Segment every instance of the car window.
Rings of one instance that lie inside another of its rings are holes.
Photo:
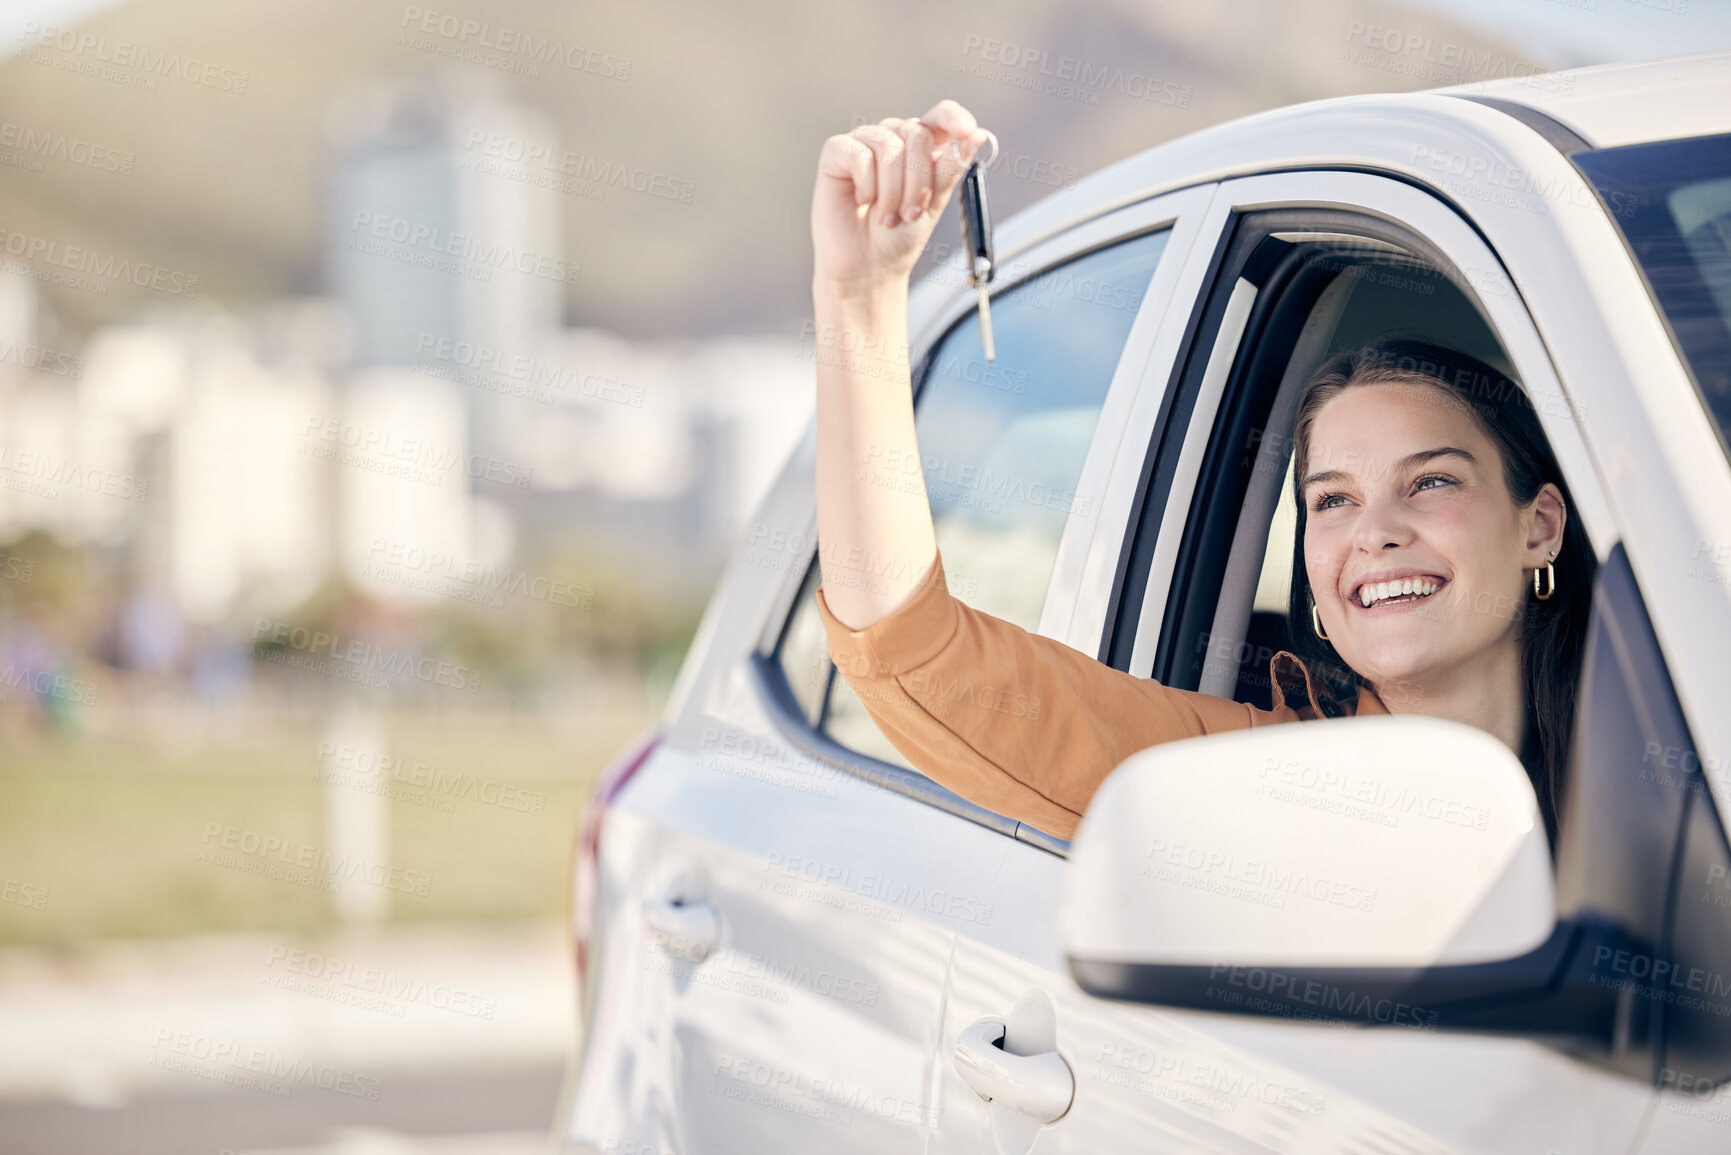
[[[1075,490],[1120,355],[1170,232],[1166,228],[1127,239],[1057,265],[994,296],[991,306],[996,359],[984,359],[976,314],[970,311],[927,356],[915,413],[922,460],[884,465],[925,479],[950,592],[971,606],[1032,630],[1037,628],[1066,521],[1073,507],[1084,513],[1101,496]],[[881,735],[847,682],[832,673],[813,596],[822,576],[813,563],[785,632],[777,657],[808,720],[841,744],[900,766],[908,763]]]
[[[1671,330],[1726,447],[1731,450],[1731,134],[1580,152],[1571,158],[1597,189],[1616,224],[1623,233]]]

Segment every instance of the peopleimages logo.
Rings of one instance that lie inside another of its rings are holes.
[[[508,567],[503,570],[474,560],[461,560],[449,552],[425,549],[412,544],[374,537],[369,548],[364,572],[369,576],[433,592],[479,601],[485,596],[496,609],[504,603],[490,594],[501,591],[542,602],[586,611],[593,608],[595,590]]]
[[[202,842],[207,846],[261,860],[273,859],[287,866],[317,872],[336,884],[351,880],[426,897],[434,877],[426,873],[361,858],[351,854],[338,855],[326,847],[208,820],[204,825]],[[226,860],[210,858],[220,865],[230,865]]]
[[[13,661],[0,668],[0,701],[10,700],[14,691],[24,689],[42,699],[55,699],[77,705],[96,705],[98,689],[96,684],[70,675],[43,669],[32,669]]]
[[[1242,860],[1235,854],[1198,845],[1155,840],[1146,854],[1141,875],[1239,898],[1237,891],[1248,887],[1253,901],[1283,909],[1285,896],[1297,896],[1351,910],[1372,912],[1378,895],[1377,890],[1309,873],[1301,869],[1259,859]]]
[[[341,1002],[351,1002],[350,995],[375,996],[401,1017],[402,1004],[417,1003],[436,1009],[490,1021],[495,1017],[497,998],[376,967],[359,967],[345,960],[312,952],[272,945],[267,954],[266,969],[285,973],[265,978],[277,986]],[[329,985],[320,986],[281,981],[294,976]]]
[[[84,246],[63,244],[59,241],[33,234],[0,228],[0,249],[5,255],[100,279],[74,287],[105,294],[104,281],[125,283],[175,296],[196,297],[199,283],[198,277],[148,262],[119,257]]]
[[[9,361],[25,368],[56,376],[81,377],[84,366],[84,359],[75,355],[28,343],[22,345],[12,340],[0,341],[0,361]]]
[[[46,888],[6,877],[0,884],[0,901],[37,910],[44,909],[50,896],[50,891]]]
[[[558,186],[564,191],[584,191],[591,187],[601,193],[593,199],[604,199],[606,187],[613,186],[683,204],[691,204],[696,189],[693,183],[661,172],[627,165],[517,137],[476,129],[470,131],[465,148],[472,153],[479,147],[484,156],[465,158],[465,166],[505,176],[516,176],[509,168],[498,166],[481,169],[478,164],[490,161],[542,170],[550,176],[570,177],[576,184]]]
[[[621,81],[629,80],[632,60],[521,30],[413,6],[405,6],[400,25],[403,29],[441,38],[454,44],[525,58],[524,63],[556,63],[566,68]],[[538,71],[529,71],[529,75],[538,75]]]
[[[134,153],[57,132],[39,129],[7,120],[0,120],[0,149],[18,150],[21,154],[35,161],[54,160],[121,175],[131,175],[135,161]]]
[[[323,654],[358,671],[377,670],[390,674],[409,675],[425,682],[477,692],[481,682],[481,672],[430,657],[419,657],[415,651],[388,649],[366,641],[259,617],[255,622],[254,647],[276,647],[309,655]]]
[[[1112,92],[1135,99],[1187,109],[1193,95],[1190,87],[1140,71],[1106,65],[993,38],[968,33],[965,37],[962,55],[973,60],[958,70],[976,79],[987,79],[1093,105],[1101,104],[1100,92]]]
[[[349,247],[372,252],[362,244],[359,234],[405,246],[408,255],[423,250],[428,258],[454,258],[454,263],[444,270],[469,275],[473,272],[489,273],[493,269],[509,268],[521,273],[565,283],[579,284],[582,264],[551,254],[543,254],[412,220],[360,210],[352,217]],[[387,247],[373,255],[395,256]]]
[[[758,888],[778,891],[775,884],[811,884],[866,898],[888,906],[946,916],[962,921],[983,925],[991,923],[994,904],[941,889],[928,889],[920,884],[872,871],[857,872],[850,866],[842,866],[796,855],[770,852],[763,863],[764,877]],[[822,901],[822,895],[806,895],[818,900]]]
[[[158,1030],[149,1063],[160,1068],[261,1091],[282,1097],[289,1097],[292,1084],[301,1084],[377,1102],[383,1089],[381,1080],[325,1064],[317,1065],[270,1050],[165,1027]]]
[[[19,38],[24,44],[56,49],[71,56],[160,77],[174,77],[191,84],[239,94],[247,93],[249,73],[164,50],[157,50],[122,40],[110,42],[107,37],[71,29],[26,22]]]
[[[403,476],[437,484],[442,477],[459,471],[474,479],[485,479],[520,488],[529,487],[532,468],[478,454],[466,454],[454,447],[429,444],[425,439],[403,436],[394,430],[377,428],[315,416],[309,418],[303,431],[302,451],[362,467],[390,464],[403,465]],[[324,441],[329,448],[322,450],[314,441]]]
[[[0,441],[0,475],[15,474],[29,480],[23,485],[14,485],[11,478],[0,477],[0,488],[19,490],[52,499],[58,496],[58,486],[135,501],[144,501],[148,493],[148,481],[103,469],[94,469],[40,451],[24,450]]]
[[[520,353],[513,354],[498,348],[422,332],[417,339],[416,352],[421,370],[491,389],[493,375],[525,383],[530,389],[510,391],[517,396],[533,393],[535,399],[556,403],[560,394],[642,408],[645,388],[593,372],[584,372]],[[463,369],[475,370],[473,375],[456,371]],[[552,392],[540,391],[533,387],[548,387]],[[455,365],[456,370],[441,368]]]
[[[1548,71],[1546,66],[1456,42],[1438,41],[1431,34],[1386,27],[1354,20],[1348,23],[1342,59],[1445,84],[1506,80],[1535,85],[1542,90],[1565,95],[1573,92],[1574,77]],[[1354,44],[1363,44],[1364,50],[1354,49]]]
[[[442,804],[439,809],[451,811],[450,799],[464,799],[501,809],[536,815],[542,814],[547,800],[545,792],[527,789],[494,779],[477,778],[474,774],[447,771],[419,761],[409,764],[401,757],[352,745],[322,741],[316,756],[319,766],[313,777],[318,780],[375,792],[388,792],[392,781],[431,791]]]
[[[858,480],[893,489],[895,476],[923,477],[933,498],[945,504],[979,507],[995,514],[1002,511],[1006,502],[1067,513],[1073,511],[1086,516],[1091,506],[1090,499],[1041,479],[998,471],[970,462],[962,462],[936,455],[922,456],[917,452],[873,443],[868,449],[865,466]]]
[[[1604,945],[1596,946],[1592,965],[1595,973],[1590,981],[1603,985],[1629,984],[1641,993],[1700,1009],[1712,1009],[1717,1015],[1731,1014],[1731,1003],[1724,1002],[1731,994],[1731,975],[1683,964],[1672,959]],[[1705,998],[1689,999],[1678,991],[1701,995]],[[1623,978],[1600,978],[1604,972]]]
[[[1252,996],[1279,1001],[1270,1003],[1275,1007],[1299,1007],[1315,1012],[1319,1017],[1366,1021],[1423,1030],[1434,1029],[1440,1020],[1440,1012],[1384,996],[1373,996],[1302,975],[1261,967],[1215,964],[1209,968],[1210,982],[1222,983],[1236,990],[1218,992],[1214,997],[1238,995],[1219,999],[1230,1005],[1256,1005]]]
[[[1373,810],[1384,811],[1396,820],[1383,825],[1398,825],[1399,816],[1412,816],[1481,831],[1489,828],[1490,811],[1406,784],[1399,784],[1364,774],[1269,757],[1262,770],[1257,792],[1284,801],[1299,801],[1298,795],[1311,795],[1359,804]],[[1287,793],[1278,793],[1275,788],[1283,788]]]

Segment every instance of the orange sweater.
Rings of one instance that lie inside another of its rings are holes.
[[[816,597],[831,657],[887,739],[926,776],[973,802],[1066,839],[1072,836],[1094,790],[1129,754],[1158,743],[1247,727],[1330,716],[1387,714],[1385,704],[1366,688],[1354,703],[1338,704],[1296,656],[1282,650],[1269,661],[1276,708],[1270,711],[1214,695],[1176,689],[1116,670],[1064,644],[970,607],[949,594],[944,579],[940,549],[926,578],[907,603],[862,631],[850,630],[832,615],[820,587]],[[1296,710],[1282,700],[1289,689],[1307,704]]]

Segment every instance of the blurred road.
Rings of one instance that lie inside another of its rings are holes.
[[[572,974],[563,926],[399,929],[308,939],[290,935],[248,935],[92,945],[69,952],[10,947],[0,954],[0,1148],[7,1155],[183,1155],[447,1155],[540,1153],[546,1149],[564,1065],[575,1039]]]
[[[559,1063],[507,1069],[486,1068],[388,1078],[389,1091],[377,1102],[360,1101],[335,1091],[296,1088],[289,1099],[238,1091],[213,1094],[152,1094],[113,1110],[52,1101],[12,1102],[0,1105],[0,1150],[14,1155],[315,1155],[544,1155],[563,1068]]]

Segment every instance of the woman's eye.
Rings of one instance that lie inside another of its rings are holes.
[[[1346,501],[1344,495],[1336,494],[1323,494],[1314,500],[1312,508],[1315,513],[1338,507],[1333,503]]]
[[[1415,482],[1414,489],[1421,490],[1435,488],[1440,486],[1456,484],[1456,480],[1445,475],[1426,475]],[[1429,483],[1436,482],[1434,486]]]

